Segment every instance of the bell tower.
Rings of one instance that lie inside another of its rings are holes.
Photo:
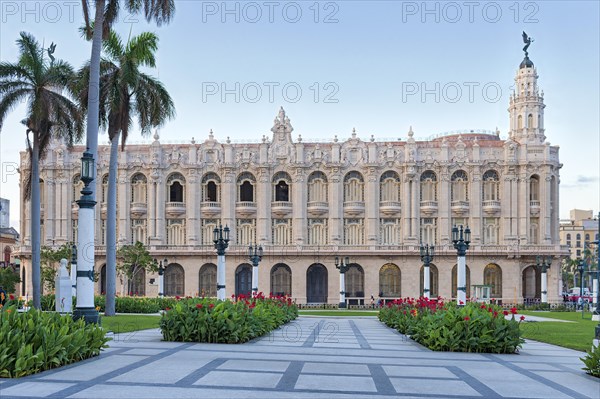
[[[515,80],[515,84],[513,92],[510,97],[509,109],[510,119],[510,126],[509,137],[521,144],[543,144],[546,139],[544,125],[544,111],[545,105],[543,101],[543,91],[539,92],[537,72],[533,62],[529,59],[527,50],[533,40],[523,31],[523,40],[525,44],[523,49],[525,56],[519,67]]]

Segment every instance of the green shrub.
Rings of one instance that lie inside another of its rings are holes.
[[[166,297],[162,298],[154,297],[116,297],[115,306],[116,313],[156,313],[168,307],[173,307],[177,301],[177,299],[172,297]],[[55,311],[55,294],[41,296],[41,304],[42,310],[49,311]],[[105,312],[105,296],[95,296],[94,300],[95,306],[100,312]],[[73,297],[73,310],[75,307],[77,298]],[[28,306],[32,306],[32,301],[30,301]]]
[[[25,313],[18,313],[15,306],[3,308],[0,312],[0,377],[21,377],[57,367],[98,355],[102,349],[107,347],[106,342],[110,341],[105,336],[105,331],[100,327],[94,324],[86,325],[83,319],[75,321],[69,316],[62,316],[57,313],[46,313],[33,309]]]
[[[296,318],[298,314],[298,308],[287,298],[265,298],[261,296],[247,300],[243,296],[236,301],[218,301],[213,299],[191,298],[178,300],[172,308],[168,308],[162,316],[160,326],[165,341],[218,343],[242,343],[263,335]]]
[[[519,349],[524,341],[520,336],[519,323],[514,318],[517,308],[512,308],[510,312],[514,315],[510,321],[503,316],[510,313],[495,305],[488,305],[470,302],[463,306],[457,306],[455,302],[444,303],[440,300],[430,300],[426,298],[420,298],[416,300],[407,298],[394,301],[381,309],[379,315],[380,321],[404,334],[408,335],[416,341],[434,351],[471,352],[498,353],[513,353]]]
[[[585,358],[580,358],[586,366],[582,369],[587,372],[586,373],[596,377],[600,378],[600,346],[596,346],[592,349],[587,351],[587,354]]]

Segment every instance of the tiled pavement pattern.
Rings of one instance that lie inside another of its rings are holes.
[[[97,358],[25,378],[12,380],[0,380],[0,397],[98,398],[381,398],[600,398],[600,381],[581,372],[580,352],[528,341],[519,355],[470,354],[431,352],[380,323],[374,318],[319,318],[301,317],[271,334],[244,345],[223,345],[161,342],[158,330],[116,335],[109,349]]]

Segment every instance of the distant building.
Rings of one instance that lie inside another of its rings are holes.
[[[570,219],[560,221],[560,236],[561,244],[566,245],[570,248],[570,255],[572,259],[576,259],[582,257],[584,250],[588,247],[590,243],[599,239],[598,220],[592,210],[586,210],[574,209],[570,211]]]
[[[0,198],[0,228],[9,228],[10,226],[10,202],[8,199]]]

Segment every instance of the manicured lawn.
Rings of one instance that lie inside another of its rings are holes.
[[[299,310],[299,315],[308,316],[321,316],[338,317],[361,316],[377,316],[379,310],[334,310]]]
[[[539,322],[521,323],[521,331],[524,338],[535,340],[582,351],[590,349],[594,338],[595,328],[599,322],[590,320],[592,315],[588,312],[585,315],[586,319],[582,319],[581,312],[554,312],[532,311],[519,311],[520,314],[529,315],[572,321],[572,323],[558,322]]]
[[[102,316],[101,320],[101,324],[104,329],[114,332],[115,334],[135,331],[147,329],[158,328],[161,318],[160,316],[140,315],[117,315],[112,317]]]

